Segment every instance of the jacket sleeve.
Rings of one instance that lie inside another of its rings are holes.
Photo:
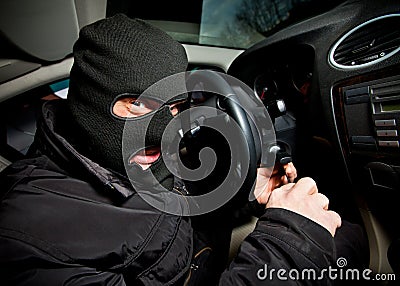
[[[2,255],[0,258],[0,285],[33,285],[50,286],[59,285],[72,286],[93,285],[122,286],[126,285],[122,274],[115,273],[104,271],[100,271],[94,268],[84,266],[75,264],[69,264],[61,261],[27,244],[14,239],[0,237],[0,248]]]
[[[285,209],[272,208],[266,210],[259,220],[254,230],[243,242],[236,257],[222,274],[219,285],[332,285],[328,274],[329,266],[334,268],[333,261],[335,253],[335,245],[331,234],[324,228],[318,224],[300,215]]]

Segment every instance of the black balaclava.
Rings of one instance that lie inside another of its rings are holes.
[[[117,116],[112,113],[112,106],[117,99],[128,94],[139,96],[149,87],[163,78],[179,73],[185,72],[188,64],[186,53],[182,45],[174,40],[164,32],[144,21],[139,19],[131,19],[121,13],[114,16],[103,19],[82,28],[77,41],[74,46],[74,62],[70,75],[70,86],[67,100],[70,112],[78,128],[75,139],[82,148],[84,155],[104,167],[121,174],[126,174],[124,165],[128,159],[122,153],[122,140],[124,127],[126,120]],[[146,130],[146,116],[129,120],[129,132],[128,141],[134,153],[145,135],[147,146],[159,145],[163,130],[168,122],[173,118],[167,105],[157,111]],[[163,160],[158,160],[151,168],[152,172],[159,181],[163,181],[170,173],[166,170]],[[164,103],[171,97],[156,88],[153,92],[147,92],[146,95]]]

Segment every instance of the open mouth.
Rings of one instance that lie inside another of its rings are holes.
[[[144,167],[148,167],[156,161],[158,160],[161,155],[161,151],[160,147],[148,147],[148,148],[140,150],[132,156],[129,162],[132,164],[132,163],[136,163],[141,166]]]

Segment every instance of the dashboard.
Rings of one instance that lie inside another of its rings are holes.
[[[365,208],[377,215],[386,225],[393,226],[399,214],[395,203],[400,187],[400,30],[400,1],[367,1],[348,1],[326,13],[289,27],[273,35],[239,55],[229,68],[228,73],[249,85],[262,100],[283,99],[286,104],[289,118],[293,124],[290,134],[281,134],[277,129],[277,137],[282,136],[291,143],[295,153],[293,157],[298,168],[300,176],[313,176],[326,194],[333,198],[331,203],[347,212],[350,199],[355,192],[356,201],[360,196],[366,204]],[[390,227],[395,235],[399,235],[399,228]]]

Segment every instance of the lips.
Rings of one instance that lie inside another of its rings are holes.
[[[158,160],[161,154],[160,148],[158,147],[152,147],[139,151],[131,158],[130,163],[136,163],[140,165],[149,165],[153,163]]]

